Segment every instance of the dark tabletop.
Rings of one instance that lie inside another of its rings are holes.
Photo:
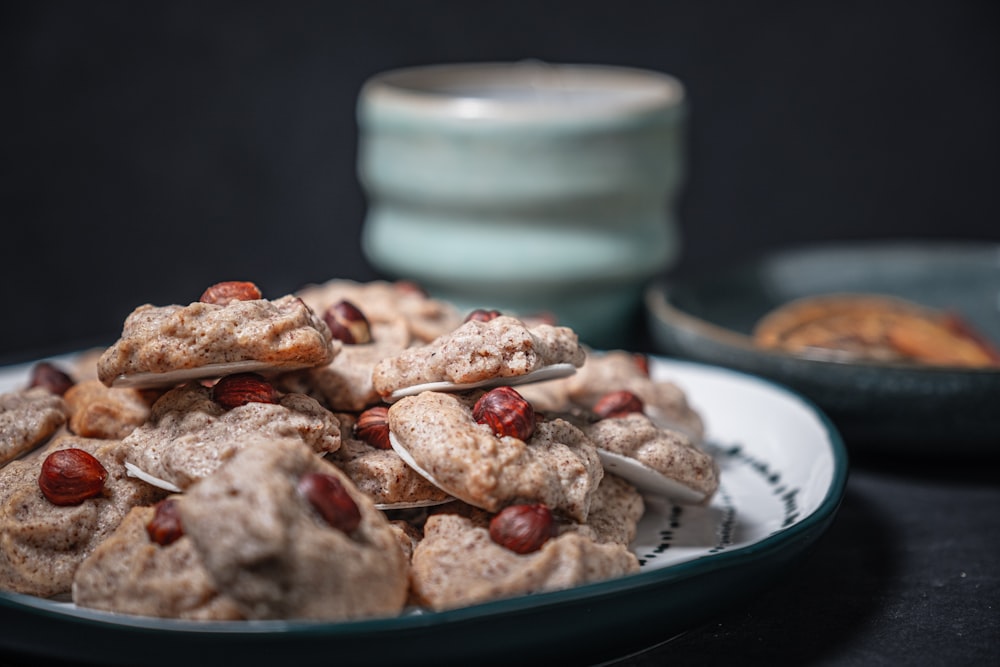
[[[905,454],[868,456],[858,447],[852,457],[849,482],[835,522],[798,567],[791,569],[775,587],[754,600],[664,644],[613,664],[623,667],[644,667],[656,665],[721,664],[732,660],[742,664],[877,665],[981,665],[994,663],[1000,653],[1000,468],[996,460],[946,462],[947,444],[942,445],[942,460],[909,461]]]

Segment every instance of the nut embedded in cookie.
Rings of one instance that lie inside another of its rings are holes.
[[[234,601],[248,619],[285,619],[306,618],[332,620],[398,615],[407,599],[409,566],[395,531],[385,516],[342,472],[298,440],[253,440],[214,473],[189,488],[177,504],[184,528],[219,591]],[[357,514],[348,522],[341,514],[345,509]]]
[[[73,602],[79,607],[143,616],[197,620],[243,620],[244,616],[234,601],[218,591],[191,540],[178,531],[170,535],[170,539],[154,539],[155,527],[150,531],[161,505],[133,507],[113,533],[100,543],[88,557],[82,561],[75,574],[72,589]],[[170,497],[163,502],[176,502],[176,497]]]
[[[390,437],[394,448],[402,458],[441,489],[471,505],[493,512],[515,502],[539,502],[548,505],[553,511],[580,521],[586,520],[592,496],[603,475],[603,469],[595,447],[579,428],[561,419],[545,419],[536,424],[529,441],[506,435],[497,435],[489,425],[477,423],[472,413],[473,398],[438,392],[423,392],[394,403],[389,410]]]
[[[452,501],[452,496],[433,484],[404,461],[389,443],[389,431],[387,414],[375,420],[370,416],[386,410],[382,405],[370,409],[368,421],[381,421],[385,433],[371,434],[375,427],[369,423],[367,429],[358,429],[359,420],[366,415],[335,413],[341,425],[341,446],[337,451],[326,454],[326,458],[347,474],[358,488],[372,499],[380,510],[390,510],[432,506]],[[388,448],[384,448],[381,443],[383,437]]]
[[[556,590],[637,572],[639,568],[637,557],[622,544],[611,542],[596,542],[580,532],[567,532],[546,541],[538,550],[525,554],[520,554],[492,541],[487,527],[478,525],[471,519],[458,514],[442,513],[429,517],[424,527],[424,538],[415,547],[412,559],[412,582],[414,595],[420,602],[438,610],[459,607],[517,595]]]
[[[101,481],[102,491],[72,504],[54,504],[44,493],[39,483],[47,457],[39,456],[17,460],[0,469],[0,589],[46,597],[69,593],[76,568],[103,540],[109,536],[132,507],[154,503],[166,494],[162,491],[126,475],[123,460],[124,452],[121,441],[90,439],[65,434],[48,444],[43,454],[74,450],[85,452],[94,458],[108,475]],[[56,484],[56,500],[60,500],[59,494],[78,486],[72,479],[66,488],[52,477]],[[95,467],[96,476],[88,475],[89,464],[85,464],[85,476],[97,478],[102,474]]]

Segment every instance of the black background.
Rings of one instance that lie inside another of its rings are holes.
[[[254,279],[271,297],[332,276],[365,280],[378,276],[360,254],[359,238],[366,204],[355,175],[357,92],[366,78],[385,69],[436,62],[522,59],[619,64],[662,70],[683,79],[689,95],[688,176],[680,212],[685,251],[677,272],[713,266],[780,247],[822,240],[899,237],[998,239],[998,10],[997,3],[966,1],[813,2],[700,0],[569,2],[7,2],[0,11],[0,80],[3,86],[0,191],[0,293],[3,305],[0,360],[12,360],[114,339],[127,312],[140,303],[187,303],[218,279]]]

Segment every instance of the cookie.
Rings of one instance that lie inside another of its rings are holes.
[[[377,447],[356,436],[354,430],[358,418],[352,414],[336,413],[341,425],[341,446],[337,451],[326,455],[327,459],[343,471],[361,491],[370,497],[380,509],[393,509],[433,505],[451,501],[452,497],[406,464],[395,450]],[[388,434],[388,422],[384,426]]]
[[[388,409],[389,426],[394,448],[429,479],[451,495],[477,507],[494,512],[507,505],[517,502],[541,502],[558,512],[579,521],[586,520],[592,496],[603,475],[603,469],[594,446],[580,429],[561,419],[542,420],[527,441],[511,436],[497,436],[489,426],[477,423],[472,416],[472,398],[437,392],[424,392],[415,396],[403,398]]]
[[[158,512],[156,506],[133,507],[112,534],[95,548],[76,570],[72,588],[72,600],[78,607],[97,609],[123,614],[196,620],[242,620],[244,616],[235,602],[217,590],[190,538],[184,535],[162,545],[152,539],[148,527]]]
[[[414,345],[425,344],[453,330],[462,323],[462,316],[454,306],[448,302],[432,298],[413,283],[402,281],[392,282],[379,280],[367,282],[359,282],[342,279],[334,279],[324,283],[305,286],[295,293],[315,311],[321,314],[332,304],[345,300],[359,307],[372,325],[400,320],[404,323],[409,338]]]
[[[149,304],[139,306],[126,318],[120,338],[103,353],[98,362],[98,378],[107,386],[169,386],[185,380],[218,376],[239,371],[262,370],[286,370],[324,365],[330,362],[339,348],[325,323],[299,298],[289,295],[273,300],[260,299],[231,301],[223,305],[202,302],[157,307]]]
[[[681,432],[662,428],[643,413],[632,413],[624,416],[601,419],[583,427],[584,432],[598,449],[605,467],[628,479],[645,491],[668,496],[677,502],[693,504],[707,504],[717,490],[719,483],[718,465],[712,456],[698,447],[693,441]],[[655,474],[649,477],[642,469],[637,472],[627,464],[634,461]]]
[[[158,394],[151,390],[122,387],[108,387],[95,378],[78,382],[64,393],[64,397],[70,414],[68,425],[69,430],[77,435],[90,438],[122,439],[147,420],[151,406]]]
[[[467,389],[488,384],[508,384],[545,379],[547,371],[554,371],[556,377],[571,374],[585,362],[586,353],[571,328],[540,324],[530,328],[516,318],[501,315],[487,321],[471,320],[424,346],[412,347],[378,363],[373,371],[373,382],[376,390],[384,400],[394,400],[424,389]]]
[[[399,614],[407,600],[409,565],[395,529],[367,496],[361,493],[343,473],[298,440],[255,440],[246,445],[215,473],[192,486],[178,502],[182,525],[220,592],[235,601],[247,619],[288,619],[303,618],[338,620]],[[324,502],[322,483],[303,485],[314,473],[340,489],[336,502]],[[346,505],[354,509],[354,520],[340,523]],[[330,514],[331,503],[339,513]]]
[[[69,593],[76,568],[101,542],[111,534],[132,507],[154,503],[165,495],[163,491],[127,475],[124,465],[124,450],[120,441],[91,439],[65,434],[52,442],[38,456],[12,462],[0,470],[0,588],[43,597],[50,597]],[[39,487],[39,478],[48,456],[61,449],[79,449],[95,457],[108,473],[101,494],[73,504],[58,505],[49,500]]]
[[[568,377],[525,387],[523,394],[543,411],[569,411],[580,408],[590,410],[606,395],[615,391],[628,391],[636,395],[643,403],[645,412],[661,426],[680,430],[697,442],[704,438],[705,426],[702,417],[690,404],[684,391],[672,381],[651,377],[646,356],[622,350],[612,350],[597,352],[588,350],[585,362],[576,373]]]
[[[340,426],[333,414],[310,397],[300,394],[275,394],[270,402],[253,401],[230,408],[218,400],[217,385],[209,387],[193,382],[169,390],[153,404],[149,420],[122,440],[127,452],[125,460],[130,472],[171,491],[180,491],[213,472],[251,437],[295,438],[308,445],[315,452],[335,451],[340,445]]]
[[[381,402],[381,397],[374,387],[372,377],[374,368],[382,359],[393,356],[406,348],[411,340],[402,317],[385,321],[370,322],[371,341],[360,344],[343,344],[335,358],[329,364],[280,375],[274,380],[277,386],[288,391],[304,393],[314,397],[331,410],[357,412]]]
[[[615,543],[627,547],[635,537],[638,524],[645,510],[645,503],[641,494],[635,486],[624,479],[606,471],[593,497],[586,523],[568,523],[561,530],[580,532],[597,542],[606,543]]]
[[[624,546],[614,542],[597,542],[578,532],[567,532],[550,539],[535,552],[519,554],[493,541],[487,528],[464,516],[442,513],[429,517],[424,527],[424,537],[415,547],[412,559],[412,586],[415,599],[434,609],[440,610],[464,606],[519,595],[563,589],[633,573],[639,570],[638,559]]]

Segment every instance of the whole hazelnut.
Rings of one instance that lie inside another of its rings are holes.
[[[635,393],[625,390],[620,390],[607,393],[596,402],[591,410],[600,418],[620,418],[632,413],[642,413],[644,408],[642,400]]]
[[[76,448],[68,448],[54,451],[46,457],[42,464],[38,481],[39,488],[45,497],[54,504],[62,506],[77,505],[88,499],[101,495],[108,472],[98,459],[86,451]]]
[[[235,301],[259,300],[263,297],[260,290],[254,283],[245,281],[226,281],[217,283],[207,288],[200,297],[200,302],[223,306]]]
[[[550,509],[544,503],[511,505],[503,509],[491,519],[489,526],[489,535],[494,542],[519,554],[531,553],[541,548],[548,539],[554,535],[556,526]]]
[[[323,317],[334,338],[346,344],[364,344],[372,341],[371,329],[369,321],[362,311],[354,304],[346,299],[330,305],[326,310]]]
[[[379,405],[366,409],[360,414],[352,429],[355,437],[378,449],[391,449],[389,434],[388,407]]]
[[[212,399],[227,410],[254,402],[274,404],[278,402],[278,394],[272,384],[261,375],[254,373],[238,373],[222,377],[212,386]]]
[[[153,517],[146,527],[147,533],[152,541],[162,546],[166,546],[174,542],[184,534],[180,515],[175,498],[165,498],[154,506],[155,512]]]
[[[472,415],[476,423],[488,425],[497,436],[511,436],[527,442],[534,432],[536,424],[535,412],[532,405],[510,386],[501,386],[488,391],[479,398],[473,406]]]
[[[42,387],[56,395],[63,396],[75,383],[71,376],[51,362],[43,361],[34,365],[31,371],[28,387]]]
[[[345,533],[349,533],[355,530],[361,522],[361,516],[359,508],[340,480],[332,475],[319,472],[310,472],[303,475],[298,482],[297,490],[311,505],[315,509],[328,525]]]

